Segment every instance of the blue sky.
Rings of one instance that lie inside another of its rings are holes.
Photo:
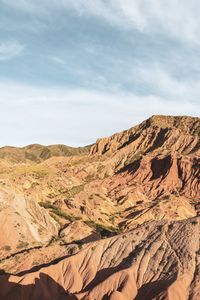
[[[32,143],[50,144],[61,143],[77,146],[92,143],[99,137],[106,136],[118,131],[129,128],[154,114],[188,115],[199,116],[200,108],[200,5],[198,0],[81,0],[0,0],[0,102],[1,106],[0,115],[0,145],[16,145],[20,146]]]

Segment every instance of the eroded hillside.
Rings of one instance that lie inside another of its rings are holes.
[[[1,275],[0,279],[5,288],[0,288],[0,293],[7,299],[49,299],[52,294],[59,299],[198,299],[199,291],[199,231],[200,191],[199,186],[200,170],[199,166],[200,158],[200,118],[187,117],[154,116],[139,125],[110,137],[97,140],[95,144],[86,148],[76,149],[63,146],[45,146],[33,145],[18,149],[6,148],[0,149],[0,225],[2,229],[0,240],[0,269],[6,273],[18,274],[18,276]]]

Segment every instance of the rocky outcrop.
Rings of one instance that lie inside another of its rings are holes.
[[[0,190],[0,227],[3,234],[0,235],[0,259],[8,255],[9,252],[13,253],[18,251],[18,252],[28,248],[34,247],[43,243],[47,243],[52,237],[58,233],[58,225],[50,216],[45,209],[40,207],[34,199],[24,197],[24,195],[18,193],[8,186]]]
[[[115,187],[118,181],[121,189],[122,188],[121,184],[132,187],[132,191],[137,191],[143,194],[152,199],[154,199],[161,196],[175,194],[179,195],[183,195],[190,198],[200,198],[200,159],[197,157],[177,157],[177,155],[169,155],[165,156],[161,155],[154,157],[150,156],[146,156],[139,160],[137,160],[132,163],[127,167],[122,169],[118,174],[111,178],[109,184],[109,186],[111,181]],[[120,182],[120,177],[122,179]]]
[[[174,151],[178,151],[182,153],[190,153],[195,151],[199,149],[199,145],[200,123],[199,118],[185,117],[159,116],[153,116],[139,125],[124,131],[120,133],[117,133],[107,138],[98,139],[96,143],[91,148],[90,152],[93,156],[95,154],[102,155],[106,153],[113,153],[117,151],[126,148],[127,155],[132,149],[132,152],[141,152],[146,153],[151,152],[159,148],[159,151],[167,150]]]

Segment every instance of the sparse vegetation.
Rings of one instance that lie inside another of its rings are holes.
[[[80,250],[81,250],[83,246],[82,244],[78,244],[79,251]]]
[[[77,250],[77,246],[71,246],[69,249],[68,247],[68,251],[69,255],[73,255]]]
[[[90,182],[93,180],[94,180],[94,176],[92,174],[88,174],[85,178],[85,182],[89,183]]]
[[[190,223],[193,225],[197,225],[198,223],[198,221],[196,220],[194,220]]]
[[[61,210],[61,209],[54,205],[49,202],[39,202],[39,204],[40,206],[51,210],[51,215],[55,220],[59,222],[57,218],[54,216],[57,215],[59,217],[63,218],[71,222],[76,221],[74,220],[79,220],[80,218],[73,215],[67,213]]]
[[[54,243],[55,243],[60,240],[60,237],[57,235],[54,236],[53,235],[48,244],[49,245],[50,245]]]
[[[92,252],[94,252],[96,248],[96,246],[94,246],[91,248]]]
[[[56,215],[69,221],[72,222],[76,220],[79,220],[80,218],[73,215],[67,213],[58,208],[54,209],[52,209],[52,213],[56,214]]]
[[[5,251],[10,251],[11,249],[12,248],[8,245],[6,245],[1,248],[1,249]]]
[[[42,207],[48,209],[57,209],[57,207],[49,202],[49,201],[45,202],[39,202],[38,204]]]
[[[29,243],[28,242],[20,241],[19,242],[18,246],[17,244],[17,249],[23,249],[28,247],[29,245]]]
[[[62,224],[60,221],[59,217],[53,213],[51,212],[50,211],[50,215],[59,225],[63,225]]]
[[[104,165],[100,164],[99,164],[97,168],[97,172],[100,173],[103,171],[104,167]]]
[[[82,185],[75,186],[70,189],[66,189],[68,190],[65,189],[60,193],[64,194],[66,197],[71,198],[72,198],[79,193],[84,190],[84,185],[86,184],[80,184]]]
[[[162,231],[163,226],[162,225],[158,225],[157,229],[159,230],[157,231]]]
[[[116,234],[119,234],[120,232],[120,228],[116,228],[111,226],[106,226],[102,224],[96,223],[92,220],[88,220],[84,221],[87,225],[94,228],[100,233],[101,237],[107,237],[112,236]]]
[[[109,217],[109,220],[113,225],[115,221],[115,216],[113,215]]]

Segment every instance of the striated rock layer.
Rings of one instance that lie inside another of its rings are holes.
[[[7,252],[12,249],[13,252],[28,248],[48,242],[50,238],[58,233],[58,224],[51,217],[44,208],[42,208],[32,199],[25,198],[23,194],[19,194],[13,191],[11,187],[8,187],[0,190],[0,226],[2,234],[0,236],[0,245],[1,251]]]

